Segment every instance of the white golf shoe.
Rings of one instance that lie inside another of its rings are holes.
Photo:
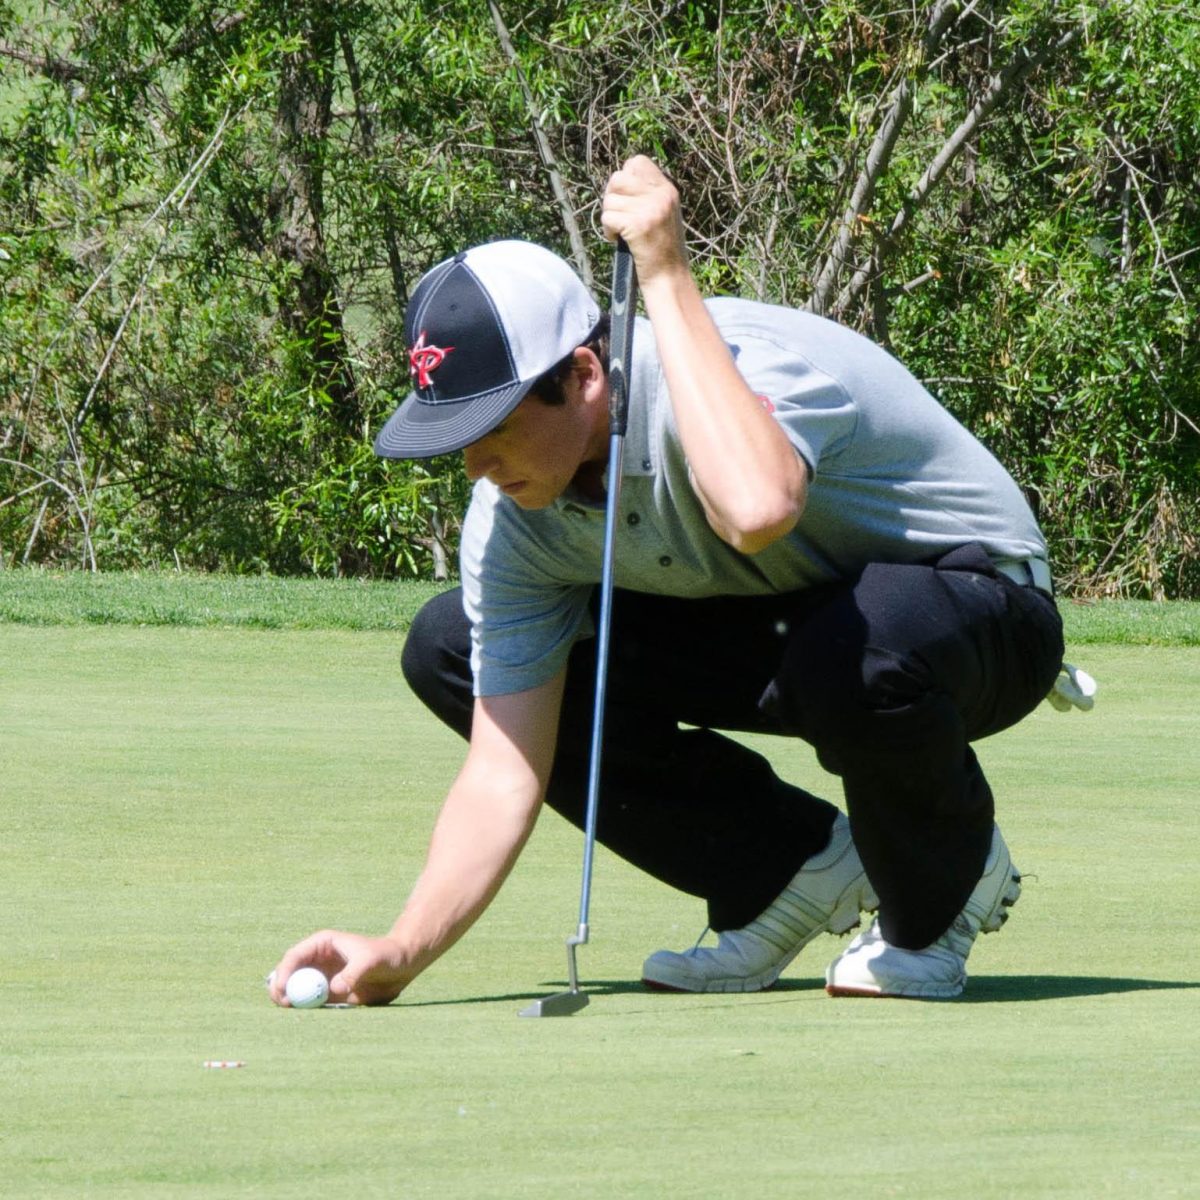
[[[965,963],[978,933],[996,932],[1008,918],[1008,911],[1020,894],[1020,876],[1013,865],[1006,845],[997,827],[983,874],[963,909],[946,932],[931,945],[920,950],[910,950],[890,945],[883,937],[878,920],[851,942],[845,951],[830,964],[826,974],[826,991],[832,996],[859,996],[951,999],[962,993],[967,977]]]
[[[873,911],[878,903],[852,841],[847,818],[839,813],[833,825],[830,843],[824,851],[808,860],[781,894],[760,916],[741,929],[719,933],[716,948],[697,946],[685,952],[657,951],[643,965],[643,983],[655,990],[720,993],[758,991],[771,987],[800,950],[821,932],[844,933],[860,923],[860,911]]]

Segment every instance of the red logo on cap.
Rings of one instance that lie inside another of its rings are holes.
[[[410,366],[410,373],[415,376],[417,388],[427,388],[431,386],[430,372],[438,368],[454,347],[442,348],[425,344],[426,332],[423,330],[414,346],[409,350]]]

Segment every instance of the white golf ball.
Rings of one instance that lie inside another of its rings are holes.
[[[304,967],[297,970],[288,977],[285,992],[290,1005],[294,1008],[314,1008],[323,1006],[328,998],[329,992],[328,981],[322,972],[312,967]]]

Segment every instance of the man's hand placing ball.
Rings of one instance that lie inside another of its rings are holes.
[[[286,990],[289,977],[302,967],[314,967],[329,980],[328,1004],[385,1005],[395,1000],[414,973],[406,969],[400,947],[389,938],[371,938],[343,931],[326,930],[317,933],[292,947],[283,957],[273,972],[268,985],[270,996],[277,1005],[290,1006]]]

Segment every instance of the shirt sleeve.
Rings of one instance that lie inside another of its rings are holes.
[[[808,361],[793,347],[761,330],[733,328],[722,331],[742,376],[779,423],[814,475],[853,440],[857,420],[856,406],[844,386],[837,380]]]
[[[536,545],[514,535],[514,524],[488,485],[477,486],[463,528],[459,554],[465,611],[471,623],[472,650],[471,655],[475,696],[502,695],[527,690],[550,680],[563,666],[575,642],[594,633],[588,607],[591,585],[562,583],[548,575],[539,559]]]

